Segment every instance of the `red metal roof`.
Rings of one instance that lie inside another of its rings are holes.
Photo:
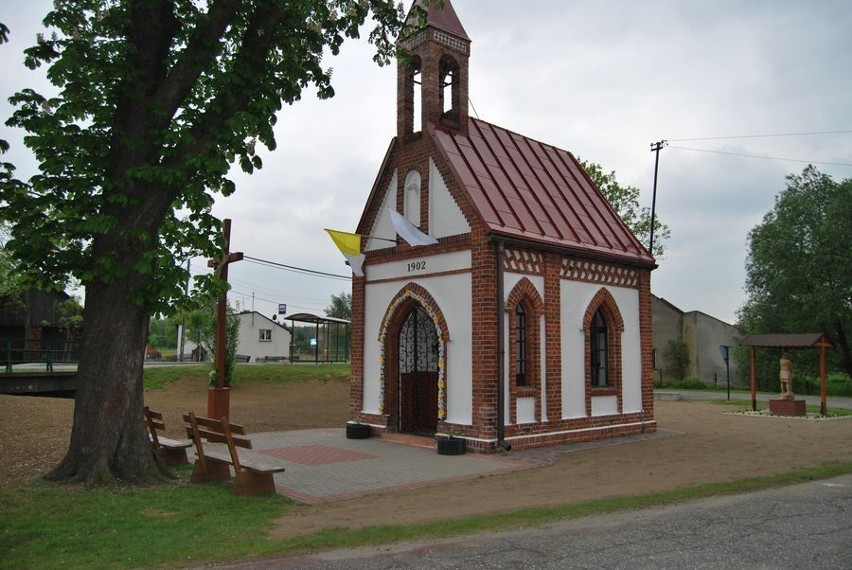
[[[469,198],[489,234],[551,247],[644,264],[654,264],[653,258],[622,221],[601,193],[594,185],[571,153],[471,117],[467,134],[429,125],[429,131]]]
[[[470,40],[465,31],[449,0],[443,0],[443,5],[439,7],[432,4],[425,4],[422,0],[418,0],[411,6],[418,5],[428,11],[428,25],[466,40]]]

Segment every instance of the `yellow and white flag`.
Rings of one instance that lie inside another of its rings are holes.
[[[364,275],[362,268],[365,256],[361,251],[361,235],[329,229],[324,229],[329,235],[346,259],[354,275],[362,278]]]

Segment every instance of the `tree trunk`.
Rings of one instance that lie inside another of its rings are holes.
[[[137,483],[163,480],[167,473],[154,456],[143,422],[143,388],[142,375],[149,316],[143,308],[127,299],[128,279],[118,279],[109,284],[95,282],[86,286],[83,335],[77,379],[74,417],[70,445],[65,458],[45,477],[49,480],[67,482],[84,482],[87,488],[116,481]]]

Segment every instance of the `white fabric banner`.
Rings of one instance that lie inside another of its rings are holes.
[[[393,224],[397,233],[401,237],[412,246],[421,246],[437,244],[437,239],[424,233],[412,224],[409,220],[393,209],[389,207],[388,209]]]

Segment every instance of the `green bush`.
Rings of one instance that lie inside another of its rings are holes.
[[[715,387],[704,382],[697,378],[687,378],[682,380],[677,380],[666,383],[665,387],[671,388],[689,390],[697,390],[714,389]]]
[[[679,379],[683,379],[686,375],[690,362],[688,347],[685,343],[674,340],[669,340],[663,351],[663,358],[667,375]]]
[[[852,397],[852,381],[847,374],[840,372],[833,372],[827,375],[826,382],[826,392],[828,396],[848,397]],[[795,394],[810,395],[816,395],[820,394],[820,382],[819,377],[813,376],[806,376],[793,379],[793,390]]]
[[[827,375],[827,394],[833,396],[852,397],[852,380],[847,374],[840,372],[834,372]]]

